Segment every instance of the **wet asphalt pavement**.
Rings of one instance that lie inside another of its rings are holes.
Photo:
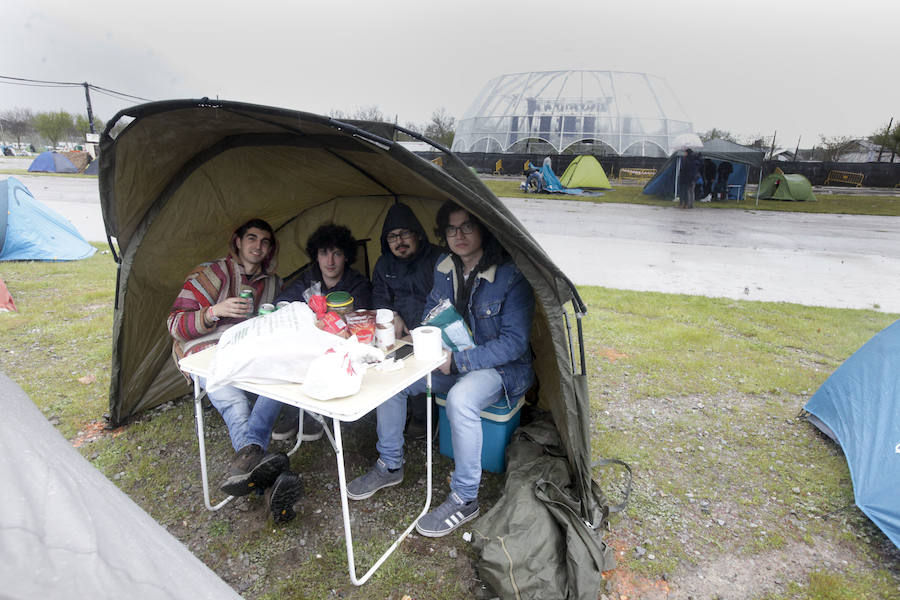
[[[793,302],[809,305],[848,308],[867,308],[900,314],[900,217],[813,214],[754,211],[750,202],[745,210],[715,209],[700,203],[694,210],[622,204],[597,204],[579,201],[504,198],[506,204],[575,284],[752,300]],[[96,178],[29,175],[18,177],[38,199],[70,220],[88,241],[106,241]]]

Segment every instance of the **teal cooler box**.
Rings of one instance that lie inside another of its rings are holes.
[[[481,414],[483,441],[481,457],[482,469],[494,473],[504,473],[506,466],[505,449],[513,432],[519,426],[521,409],[525,402],[524,395],[511,408],[508,407],[504,398],[483,410]],[[444,397],[435,396],[435,400],[438,405],[439,415],[439,450],[441,454],[450,458],[454,458],[449,421],[447,417]]]

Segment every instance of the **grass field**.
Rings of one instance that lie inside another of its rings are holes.
[[[887,215],[894,216],[900,215],[900,196],[841,194],[830,194],[816,191],[817,202],[790,202],[770,200],[760,200],[757,207],[755,198],[748,196],[742,203],[733,200],[704,203],[695,203],[695,207],[714,209],[731,209],[843,214]],[[544,198],[586,202],[639,204],[657,206],[671,206],[673,202],[662,200],[655,196],[646,196],[641,193],[642,185],[618,185],[613,183],[614,189],[603,191],[601,196],[573,196],[562,194],[530,194],[522,191],[519,187],[524,178],[511,178],[507,179],[487,178],[482,181],[498,197]]]
[[[882,313],[581,287],[589,312],[585,320],[594,456],[620,456],[635,468],[634,489],[627,512],[614,518],[606,539],[617,551],[618,569],[609,574],[608,598],[765,598],[769,599],[900,598],[900,553],[853,504],[849,472],[840,450],[797,415],[807,399],[846,357],[899,316]],[[478,580],[473,551],[457,534],[435,541],[412,535],[364,588],[354,588],[347,577],[333,456],[323,441],[304,445],[291,461],[307,486],[297,519],[283,527],[273,526],[260,499],[247,497],[214,514],[203,508],[191,401],[180,400],[155,409],[112,433],[99,427],[107,408],[115,264],[102,246],[93,258],[73,263],[0,263],[0,271],[18,306],[18,313],[0,315],[0,369],[18,383],[61,434],[78,446],[83,455],[246,598],[436,598],[489,597]],[[412,458],[404,485],[353,507],[358,564],[368,565],[404,520],[415,515],[423,472]],[[374,459],[374,426],[364,420],[344,431],[349,478],[360,472]],[[231,453],[220,417],[207,411],[212,481],[223,473]],[[444,495],[451,461],[436,455],[436,496]],[[502,476],[486,475],[482,497],[485,509],[496,500]],[[597,471],[596,475],[616,501],[622,483],[618,472]],[[410,456],[422,456],[423,444],[412,444]]]

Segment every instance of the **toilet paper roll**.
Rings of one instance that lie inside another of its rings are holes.
[[[417,360],[432,361],[441,357],[442,353],[441,332],[440,328],[432,326],[421,326],[412,330],[411,334],[413,339],[414,355]]]

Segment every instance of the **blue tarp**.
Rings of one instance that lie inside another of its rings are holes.
[[[47,151],[38,155],[33,161],[27,170],[30,172],[44,172],[67,173],[78,173],[78,168],[64,154],[57,152]]]
[[[900,548],[900,437],[900,319],[877,334],[849,358],[825,381],[804,407],[811,415],[810,420],[841,445],[849,466],[857,506]]]
[[[37,201],[26,187],[17,179],[10,177],[0,181],[0,261],[17,260],[45,260],[49,261],[78,260],[92,256],[96,251],[95,247],[87,243],[74,226],[62,216]]]
[[[540,191],[556,193],[562,193],[574,195],[581,195],[585,192],[581,189],[575,188],[567,188],[563,186],[558,178],[553,171],[549,164],[545,164],[540,168],[540,173],[543,179],[542,184],[542,190],[538,190]]]

